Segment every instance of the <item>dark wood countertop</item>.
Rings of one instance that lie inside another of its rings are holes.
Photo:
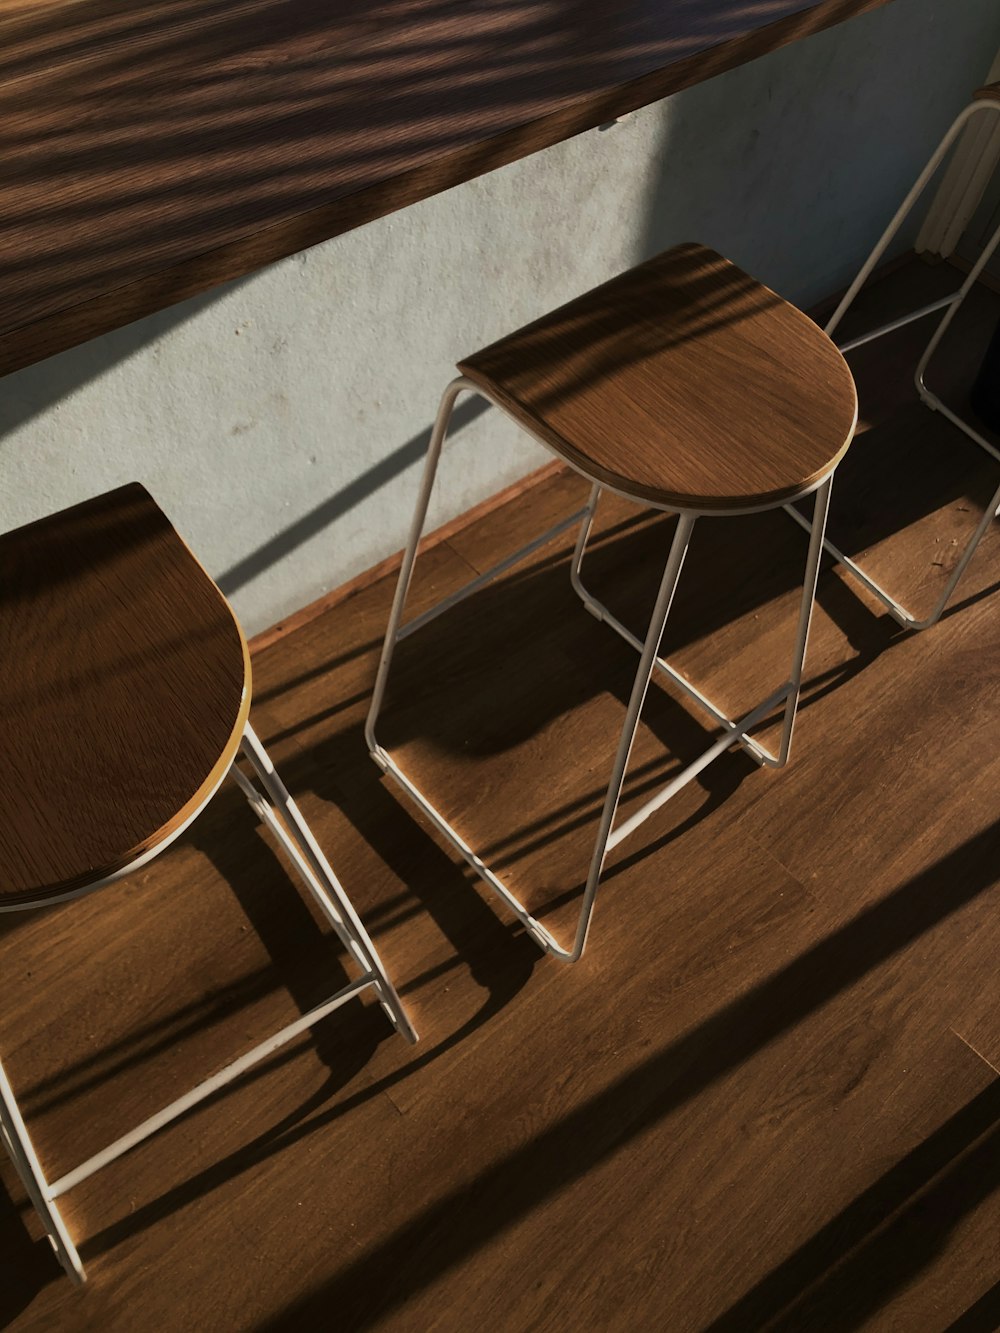
[[[0,17],[0,374],[22,367],[672,93],[888,0],[622,0],[605,6],[552,0],[232,0],[7,0]]]

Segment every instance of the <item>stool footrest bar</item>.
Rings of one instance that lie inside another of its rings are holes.
[[[409,621],[401,625],[396,634],[396,643],[401,641],[458,604],[533,554],[561,533],[579,522],[586,511],[582,509],[557,524],[488,570]]]
[[[372,754],[382,771],[392,778],[411,798],[429,821],[456,849],[470,866],[502,898],[530,932],[537,938],[537,930],[545,931],[530,915],[517,898],[472,849],[457,831],[383,748],[379,746]]]
[[[314,1008],[146,1120],[134,1129],[48,1186],[47,1199],[54,1200],[96,1172],[123,1155],[244,1073],[306,1030],[326,1017],[376,981],[372,973],[350,983],[322,1004]]]
[[[928,315],[957,303],[963,299],[963,289],[950,295],[927,304],[874,329],[838,345],[838,349],[845,354],[865,344],[902,328]]]
[[[829,538],[825,538],[823,544],[825,550],[871,592],[886,608],[898,623],[908,626],[915,622],[915,617],[893,598],[854,561],[836,546]],[[812,524],[792,505],[787,505],[784,510],[808,533],[812,532]]]
[[[371,754],[379,768],[393,779],[410,797],[428,819],[480,877],[498,894],[541,947],[564,961],[574,957],[573,952],[560,945],[546,928],[534,918],[517,897],[471,848],[454,827],[428,799],[383,747],[378,746]],[[609,852],[734,743],[734,734],[728,733],[720,737],[702,754],[609,835],[605,849]],[[736,724],[731,724],[742,733],[756,724],[787,699],[793,687],[788,681]]]
[[[733,734],[724,734],[699,757],[685,768],[627,819],[610,833],[607,842],[607,850],[611,851],[668,801],[674,795],[701,772],[716,758],[733,744]],[[794,688],[791,682],[787,682],[742,719],[736,726],[741,733],[755,725],[780,704],[785,702]]]
[[[669,678],[686,695],[711,716],[713,720],[733,733],[730,739],[732,743],[739,743],[757,763],[777,766],[777,757],[746,734],[737,721],[731,718],[691,682],[665,658],[656,655],[654,659],[654,667]],[[643,642],[609,610],[606,605],[591,594],[577,577],[573,583],[586,609],[597,619],[616,631],[620,637],[638,651],[642,652]]]

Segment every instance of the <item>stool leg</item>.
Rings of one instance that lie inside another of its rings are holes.
[[[0,1136],[22,1183],[45,1228],[48,1238],[61,1265],[71,1279],[78,1284],[85,1282],[85,1272],[78,1253],[65,1225],[58,1207],[51,1196],[51,1189],[34,1149],[2,1064],[0,1064]]]
[[[657,658],[659,646],[690,542],[696,516],[680,513],[678,522],[643,646],[603,806],[573,947],[564,961],[577,961],[585,947],[597,891],[620,798],[625,775],[639,720]]]
[[[582,582],[582,566],[602,488],[598,483],[592,487],[587,505],[582,514],[577,540],[570,567],[571,584],[587,611],[598,620],[611,628],[637,651],[642,652],[642,641],[599,599]],[[730,731],[748,756],[759,765],[775,766],[776,760],[769,752],[750,736],[740,729],[738,723],[733,719],[666,659],[657,654],[654,660],[654,668],[662,673],[690,699],[706,712],[717,723]]]
[[[305,885],[323,913],[355,960],[370,977],[383,1009],[396,1029],[412,1043],[418,1039],[399,997],[361,920],[301,813],[275,769],[259,739],[248,722],[241,747],[272,804],[268,804],[252,784],[234,766],[232,773],[251,805],[279,839]]]
[[[795,647],[776,766],[781,768],[788,762],[800,693],[819,570],[822,555],[833,480],[832,474],[816,491],[808,552],[802,588],[802,594]]]
[[[914,372],[914,383],[920,399],[934,410],[941,411],[955,424],[995,457],[1000,458],[1000,451],[949,409],[927,386],[925,377],[929,364],[949,327],[1000,244],[1000,225],[994,231],[956,294],[948,305],[929,340]]]
[[[591,489],[580,525],[570,568],[571,585],[583,603],[586,609],[599,620],[604,620],[606,608],[593,597],[582,581],[582,564],[592,529],[597,507],[603,488],[595,483]]]
[[[400,625],[419,544],[425,522],[443,445],[457,396],[468,386],[458,378],[447,387],[442,397],[427,454],[419,493],[400,570],[365,726],[365,737],[370,752],[377,760],[382,752],[375,735],[375,728],[384,698],[390,667],[399,635]]]
[[[695,517],[681,513],[643,648],[602,814],[590,868],[574,948],[566,961],[574,961],[583,953],[597,889],[608,850],[615,847],[730,744],[732,737],[724,734],[708,750],[615,829],[614,824],[627,765],[652,672],[657,665],[659,645],[690,539]],[[801,683],[832,485],[832,475],[816,492],[812,530],[804,578],[792,668],[789,681],[736,725],[740,732],[747,730],[783,701],[785,708],[779,754],[771,759],[772,766],[783,766],[788,760]]]

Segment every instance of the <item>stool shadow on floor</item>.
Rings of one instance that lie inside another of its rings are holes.
[[[32,1241],[24,1219],[32,1206],[25,1202],[19,1209],[8,1192],[0,1184],[0,1253],[3,1257],[3,1280],[0,1284],[0,1327],[6,1328],[21,1312],[27,1308],[38,1293],[50,1282],[62,1280],[49,1243],[45,1237]]]
[[[586,767],[588,785],[497,835],[486,833],[475,844],[487,863],[504,870],[556,839],[597,821],[622,709],[628,700],[636,658],[631,648],[587,613],[571,588],[566,550],[542,553],[533,563],[483,589],[400,645],[382,728],[390,753],[411,747],[433,799],[474,805],[462,786],[482,782],[491,802],[502,802],[504,785],[536,780],[535,768],[550,767],[556,776],[568,762]],[[705,520],[691,548],[691,578],[682,579],[662,647],[665,656],[694,661],[690,675],[736,717],[756,690],[759,696],[783,681],[794,628],[805,542],[787,516],[774,513],[719,523]],[[638,510],[598,538],[584,568],[585,582],[629,627],[644,625],[675,519]],[[825,644],[815,672],[807,658],[803,703],[808,708],[857,675],[893,642],[889,629],[827,568],[820,579],[819,606],[847,642]],[[634,758],[626,775],[625,800],[650,793],[718,734],[711,719],[679,701],[675,686],[650,689],[642,722],[659,743]],[[735,749],[700,774],[701,806],[667,836],[673,839],[725,803],[757,766]],[[352,733],[327,741],[329,770],[338,774],[360,750]],[[603,731],[591,726],[586,717],[600,706],[609,719]],[[743,668],[750,659],[759,678],[747,685]],[[605,694],[617,701],[615,708],[597,704]],[[767,645],[759,648],[760,628],[766,621]],[[603,750],[583,750],[596,739]]]

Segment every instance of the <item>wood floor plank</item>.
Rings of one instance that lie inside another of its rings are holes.
[[[480,1049],[475,1080],[466,1069],[462,1085],[476,1090],[476,1103],[455,1105],[446,1127],[433,1103],[409,1109],[436,1186],[462,1157],[471,1122],[482,1135],[497,1080],[517,1085],[508,1095],[520,1112],[491,1126],[475,1179],[424,1205],[414,1219],[285,1313],[288,1326],[314,1317],[328,1303],[352,1312],[356,1327],[450,1327],[447,1301],[462,1291],[463,1317],[493,1327],[569,1328],[583,1310],[587,1327],[704,1327],[745,1298],[748,1275],[757,1305],[793,1306],[855,1250],[861,1251],[926,1183],[928,1144],[944,1122],[981,1098],[973,1118],[981,1133],[996,1133],[996,1079],[959,1041],[939,1032],[928,1050],[924,1015],[912,1003],[904,967],[841,988],[836,951],[807,971],[798,959],[768,990],[784,1007],[769,1008],[754,990],[720,1011],[701,1031],[672,1041],[651,1023],[642,1059],[608,1082],[635,1006],[624,1000],[625,1018],[608,1026],[584,1090],[560,1116],[581,1075],[579,1063],[537,1054],[537,1042],[554,1047],[559,1036],[542,1033],[517,1061],[508,1050]],[[876,1244],[862,1285],[826,1283],[848,1311],[890,1299],[925,1265],[926,1256],[912,1254],[888,1271]],[[987,1258],[996,1218],[993,1172],[975,1192],[952,1200],[956,1223],[967,1221],[977,1259]],[[935,1238],[931,1224],[926,1241],[941,1248],[948,1301],[959,1314],[962,1286],[950,1283],[946,1238]],[[798,1264],[771,1279],[776,1255],[786,1264],[801,1236],[820,1237]],[[516,1092],[533,1079],[547,1091],[542,1116]],[[799,1012],[787,1004],[810,996],[807,979],[832,1002]],[[865,1026],[856,1023],[857,1002],[872,1002]],[[390,1269],[398,1278],[380,1290],[375,1275]],[[849,939],[838,954],[849,968]]]

